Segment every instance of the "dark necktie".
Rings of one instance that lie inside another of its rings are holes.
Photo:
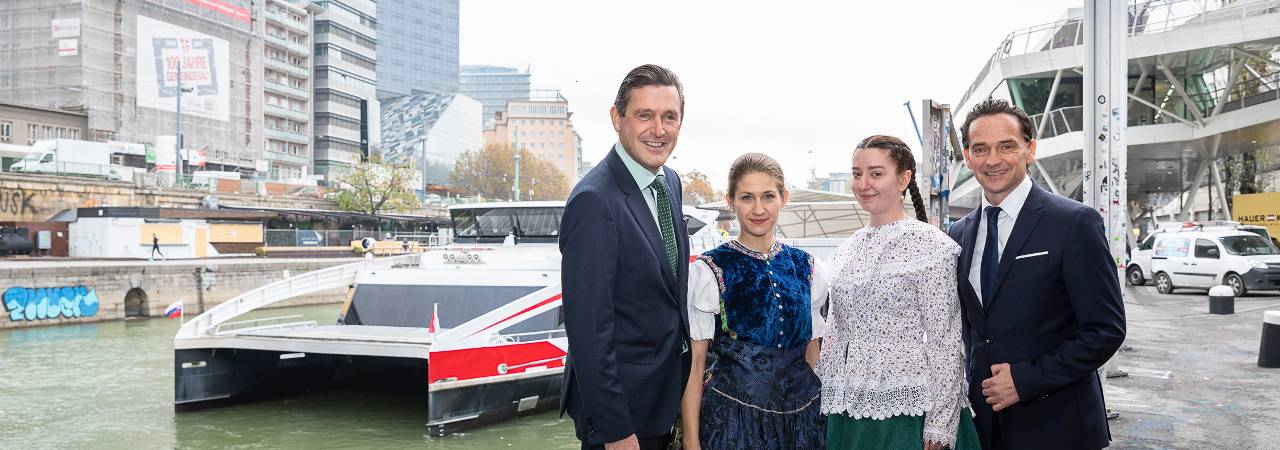
[[[678,251],[674,234],[674,230],[670,200],[666,189],[663,175],[659,175],[650,186],[655,192],[656,196],[656,203],[661,235],[665,249],[667,262],[669,263],[673,276],[678,274],[677,267]]]
[[[985,209],[986,217],[986,238],[981,265],[981,282],[983,305],[989,304],[994,291],[994,286],[999,264],[999,236],[998,219],[1002,208],[994,206],[989,206]]]

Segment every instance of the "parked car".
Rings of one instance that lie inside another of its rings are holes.
[[[1187,231],[1170,231],[1155,233],[1140,245],[1138,251],[1145,246],[1150,250],[1150,272],[1158,292],[1166,294],[1176,289],[1187,288],[1205,289],[1219,285],[1226,285],[1232,288],[1235,296],[1241,296],[1251,290],[1280,290],[1280,251],[1265,238],[1254,233],[1232,228],[1215,228],[1205,229],[1197,227]],[[1130,272],[1135,265],[1142,271],[1141,262],[1131,262]],[[1130,282],[1135,278],[1130,274]]]
[[[1158,222],[1145,239],[1140,242],[1137,247],[1129,250],[1129,259],[1126,266],[1126,284],[1137,286],[1145,285],[1152,281],[1153,277],[1151,258],[1157,235],[1162,233],[1204,230],[1235,230],[1252,232],[1270,240],[1270,235],[1265,227],[1254,225],[1247,225],[1232,221],[1192,221],[1188,222]]]

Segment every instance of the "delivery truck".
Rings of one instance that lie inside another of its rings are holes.
[[[23,159],[12,164],[8,169],[12,172],[53,174],[95,177],[116,180],[121,178],[122,169],[111,164],[112,147],[107,143],[65,139],[39,140],[32,145],[33,151]]]

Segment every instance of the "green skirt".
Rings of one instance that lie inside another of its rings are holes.
[[[924,416],[914,416],[900,415],[881,420],[867,419],[855,419],[843,414],[832,414],[828,416],[827,429],[827,449],[910,450],[918,450],[923,448]],[[970,410],[966,408],[961,411],[955,450],[981,450],[980,444]]]

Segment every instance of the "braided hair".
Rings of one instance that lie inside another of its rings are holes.
[[[915,178],[915,162],[912,152],[905,142],[895,137],[884,135],[873,135],[864,139],[856,146],[855,151],[869,148],[887,150],[889,158],[894,164],[899,174],[908,171],[912,172],[906,191],[900,194],[910,193],[917,220],[924,222],[928,222],[925,205]]]

